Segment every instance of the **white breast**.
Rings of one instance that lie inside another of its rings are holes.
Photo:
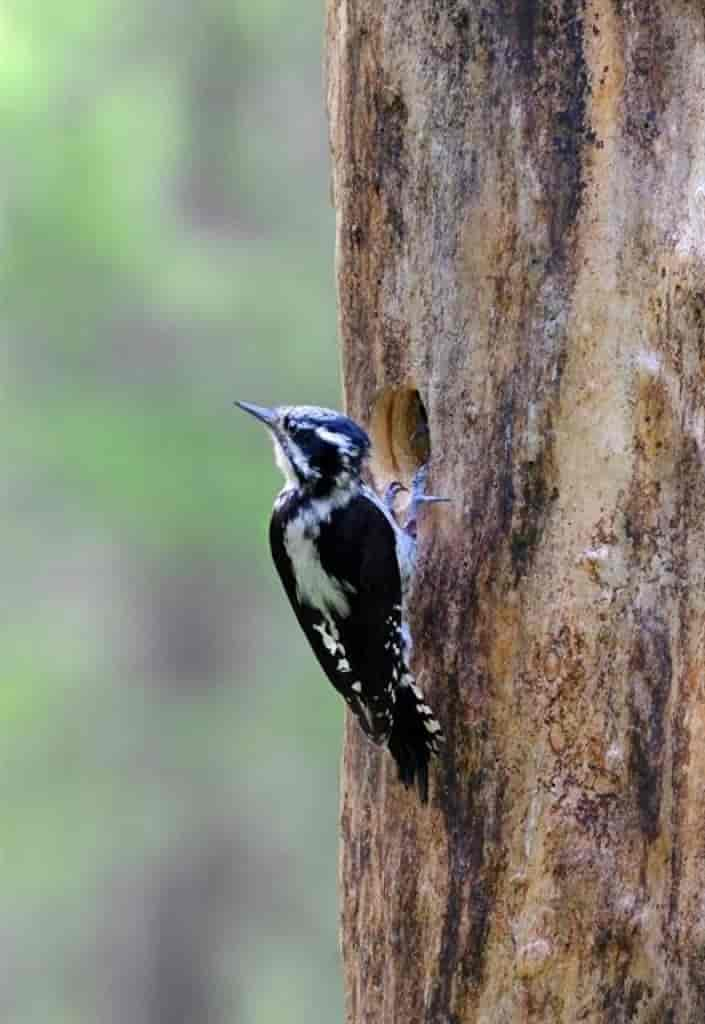
[[[309,514],[301,513],[287,525],[284,535],[284,545],[293,567],[296,582],[298,599],[321,612],[325,615],[331,611],[342,617],[346,617],[351,613],[347,594],[354,592],[354,588],[327,574],[321,565],[315,540],[318,532],[316,518],[310,511]]]

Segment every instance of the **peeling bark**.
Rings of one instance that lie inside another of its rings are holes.
[[[347,723],[341,819],[342,938],[349,1024],[574,1022],[702,1024],[705,1019],[705,587],[705,12],[695,0],[486,0],[328,0],[328,72],[340,318],[347,408],[360,422],[371,423],[382,389],[417,389],[429,414],[433,492],[454,496],[451,508],[429,510],[420,528],[420,566],[413,606],[416,673],[444,725],[448,743],[433,775],[429,809],[398,785],[389,759]]]

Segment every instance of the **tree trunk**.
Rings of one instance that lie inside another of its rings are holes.
[[[424,513],[412,617],[415,671],[443,725],[448,741],[432,773],[429,807],[397,784],[392,762],[347,722],[342,791],[342,938],[349,1023],[512,1024],[531,1021],[687,1024],[705,1021],[705,697],[705,14],[697,0],[328,0],[328,69],[341,331],[347,408],[374,433],[377,484],[408,475],[423,456],[413,410],[417,390],[430,423],[431,489],[454,502]]]

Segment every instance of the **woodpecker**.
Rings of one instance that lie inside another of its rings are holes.
[[[426,467],[414,477],[408,516],[403,528],[396,521],[392,505],[401,485],[391,484],[382,500],[360,477],[371,446],[366,432],[349,418],[335,411],[311,406],[263,407],[244,402],[234,403],[266,426],[272,436],[276,461],[287,481],[275,500],[269,534],[273,560],[295,615],[326,675],[352,711],[364,733],[375,743],[387,747],[396,763],[400,780],[408,787],[416,784],[422,802],[428,801],[428,764],[443,739],[441,728],[409,668],[411,642],[404,611],[416,552],[416,522],[421,503],[446,500],[424,494]]]

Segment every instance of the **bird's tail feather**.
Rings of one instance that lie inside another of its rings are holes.
[[[428,766],[431,756],[437,753],[443,737],[440,726],[420,689],[415,684],[411,676],[407,675],[408,684],[397,687],[394,709],[394,721],[387,745],[397,764],[400,780],[408,787],[416,783],[422,803],[428,802]]]

